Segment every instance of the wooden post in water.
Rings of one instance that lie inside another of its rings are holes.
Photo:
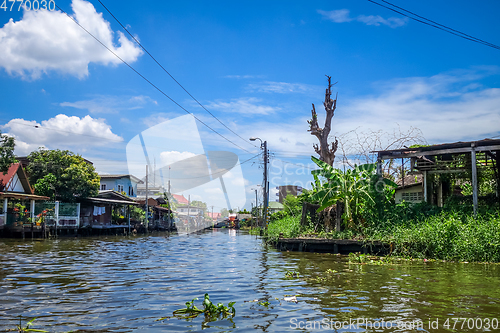
[[[478,216],[477,215],[478,205],[478,190],[477,171],[475,143],[471,143],[471,156],[472,172],[472,176],[473,198],[473,205],[474,217]]]

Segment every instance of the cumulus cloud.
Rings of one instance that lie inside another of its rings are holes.
[[[193,157],[198,156],[195,154],[190,152],[184,151],[185,152],[173,151],[165,151],[167,152],[163,152],[160,154],[162,165],[167,166],[165,165],[170,165],[176,162],[180,161]],[[206,164],[206,162],[204,166],[208,168]]]
[[[484,75],[491,75],[486,71],[464,71],[464,72],[441,74],[430,77],[418,77],[408,78],[379,83],[382,90],[380,94],[370,96],[360,97],[344,107],[346,115],[357,115],[353,117],[337,117],[337,123],[339,127],[350,130],[360,127],[376,130],[381,129],[388,130],[396,127],[398,123],[404,131],[413,127],[421,130],[426,140],[431,143],[441,143],[453,141],[481,139],[499,132],[500,114],[500,89],[483,87],[472,81]]]
[[[225,112],[239,113],[239,114],[251,116],[256,114],[267,115],[276,112],[281,108],[265,105],[260,104],[261,100],[257,98],[241,98],[239,99],[234,99],[228,102],[220,101],[216,101],[209,104],[206,106],[210,109],[213,109]]]
[[[100,44],[65,14],[59,11],[38,10],[40,11],[24,11],[22,19],[16,22],[12,19],[0,29],[0,64],[10,75],[18,75],[24,78],[37,79],[44,73],[54,71],[75,76],[81,79],[89,75],[88,66],[90,62],[105,65],[116,65],[122,63],[119,59]],[[97,13],[94,7],[90,2],[82,0],[72,0],[73,18],[123,60],[130,63],[135,61],[143,53],[131,40],[127,39],[123,33],[118,32],[117,42],[115,33],[111,30],[109,22],[104,20],[101,13]]]
[[[356,17],[350,17],[350,11],[347,9],[342,9],[330,11],[318,10],[317,12],[323,16],[323,18],[331,21],[337,23],[343,23],[348,22],[355,21],[363,23],[367,25],[372,25],[376,26],[385,25],[394,28],[406,25],[408,21],[408,18],[401,18],[391,17],[386,19],[378,15],[360,15]]]
[[[67,107],[71,107],[88,111],[91,113],[116,113],[120,111],[140,109],[149,104],[158,105],[157,101],[153,100],[147,96],[140,95],[138,96],[127,97],[125,96],[121,97],[117,96],[99,96],[88,100],[84,100],[73,102],[66,102],[60,103],[60,106]]]
[[[16,118],[11,120],[6,124],[0,127],[16,140],[16,155],[25,155],[41,147],[53,148],[90,147],[105,146],[114,143],[123,141],[123,138],[113,133],[110,126],[106,124],[105,119],[97,119],[87,116],[81,118],[74,116],[68,116],[64,114],[60,114],[52,118],[39,122]]]

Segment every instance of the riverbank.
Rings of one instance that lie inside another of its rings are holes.
[[[474,262],[500,262],[500,220],[498,212],[482,213],[475,218],[471,215],[457,212],[442,211],[436,214],[412,216],[405,218],[389,218],[377,223],[367,224],[356,230],[344,230],[340,232],[326,232],[312,226],[301,225],[298,217],[287,217],[270,223],[266,235],[267,242],[283,247],[283,239],[296,239],[298,243],[309,244],[323,240],[327,244],[330,240],[330,249],[334,254],[334,246],[332,240],[351,240],[367,246],[374,242],[390,245],[389,255],[425,259],[435,259],[451,261]],[[315,241],[309,241],[305,239],[312,239]],[[363,249],[363,245],[357,246]]]

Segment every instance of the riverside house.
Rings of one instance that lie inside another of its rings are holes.
[[[138,184],[142,184],[145,183],[133,175],[127,174],[119,174],[117,175],[100,175],[100,191],[104,191],[113,190],[119,193],[125,193],[129,197],[137,197],[138,189]]]
[[[35,195],[33,189],[30,184],[25,171],[21,163],[13,163],[5,174],[0,172],[0,198],[1,202],[0,209],[0,232],[4,234],[4,231],[9,234],[14,233],[23,233],[26,231],[33,231],[33,228],[37,229],[41,228],[39,219],[35,214],[35,202],[41,200],[48,200],[48,197],[40,196]]]

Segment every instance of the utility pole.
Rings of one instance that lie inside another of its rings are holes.
[[[146,234],[148,230],[149,215],[148,198],[148,165],[146,165],[146,188],[145,211],[146,219],[145,224]]]
[[[264,157],[264,215],[265,227],[267,230],[268,224],[268,211],[269,197],[269,193],[268,172],[268,158],[267,145],[267,141],[263,141]]]
[[[169,173],[168,188],[168,192],[169,194],[171,193],[171,189],[170,174],[171,166],[169,166]]]
[[[264,151],[264,175],[263,194],[264,198],[263,199],[263,219],[266,230],[268,226],[268,213],[269,193],[268,170],[268,160],[267,141],[262,141],[260,138],[252,137],[251,136],[250,141],[254,141],[258,139],[261,143],[261,147]]]
[[[190,221],[190,195],[188,195],[188,209],[187,213],[188,227],[189,229]]]

